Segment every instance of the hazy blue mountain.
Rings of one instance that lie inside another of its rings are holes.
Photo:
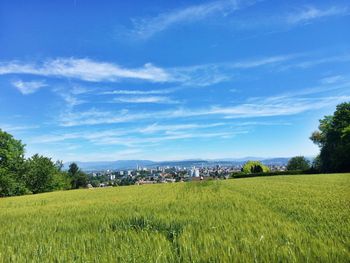
[[[108,161],[88,162],[80,162],[78,161],[76,162],[80,168],[87,171],[90,170],[104,170],[111,169],[109,170],[124,169],[133,169],[137,167],[137,165],[144,167],[147,167],[153,164],[155,164],[155,162],[147,160],[119,160],[115,161]],[[65,169],[68,169],[70,163],[65,163],[65,166],[64,164]]]
[[[234,158],[214,159],[210,160],[196,159],[187,160],[167,161],[163,161],[159,162],[147,160],[122,160],[110,161],[88,162],[76,162],[80,168],[86,171],[101,170],[107,170],[134,169],[138,166],[150,168],[154,168],[158,166],[167,166],[174,167],[172,166],[188,167],[195,166],[199,167],[204,166],[214,166],[219,165],[223,166],[238,165],[243,165],[246,161],[251,160],[258,160],[262,161],[265,165],[287,165],[289,158],[284,157],[274,158],[245,157],[243,158]],[[65,163],[65,169],[68,169],[70,163]],[[308,158],[311,160],[313,158]]]

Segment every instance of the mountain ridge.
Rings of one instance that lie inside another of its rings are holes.
[[[208,166],[223,165],[221,166],[236,165],[240,165],[244,164],[247,160],[258,160],[267,165],[286,165],[291,157],[279,157],[265,158],[255,157],[249,156],[251,157],[235,158],[209,159],[192,159],[161,161],[141,160],[135,159],[127,160],[105,161],[86,162],[80,161],[76,161],[77,165],[83,170],[89,171],[98,170],[106,170],[135,169],[137,166],[149,168],[154,168],[158,166],[180,166],[184,167],[199,166],[203,165]],[[64,162],[64,168],[68,169],[70,162]],[[309,156],[307,159],[311,160],[314,158]]]

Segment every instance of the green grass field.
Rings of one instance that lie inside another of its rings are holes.
[[[67,191],[0,199],[0,262],[206,262],[350,262],[350,174],[334,174],[332,175],[302,175],[184,183],[135,186],[100,189]]]

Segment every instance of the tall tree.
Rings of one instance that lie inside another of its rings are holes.
[[[57,168],[50,158],[44,157],[36,154],[27,160],[27,170],[25,176],[25,180],[27,188],[33,193],[39,193],[46,192],[54,190],[54,177],[58,172]]]
[[[23,175],[25,170],[24,163],[24,149],[25,145],[19,140],[14,139],[13,136],[0,129],[0,196],[20,195],[27,192],[23,182]]]
[[[22,173],[24,168],[24,149],[25,145],[19,140],[14,139],[13,136],[8,133],[5,132],[0,129],[0,168],[6,169],[9,171],[16,173]]]
[[[291,158],[288,162],[287,166],[287,170],[291,171],[300,170],[306,170],[310,168],[310,161],[308,160],[303,156],[298,156]]]
[[[338,104],[333,115],[324,117],[324,119],[320,120],[319,130],[313,133],[310,138],[314,143],[318,145],[321,149],[318,161],[319,167],[321,171],[330,172],[345,172],[350,171],[350,102]]]
[[[71,163],[69,167],[68,174],[71,179],[71,184],[73,189],[77,189],[81,187],[85,187],[87,186],[88,178],[86,174],[82,171],[79,168],[77,164],[73,162],[74,163]]]

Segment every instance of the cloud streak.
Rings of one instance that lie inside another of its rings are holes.
[[[156,34],[166,30],[171,27],[176,25],[183,24],[187,24],[200,21],[213,16],[226,16],[255,2],[256,1],[224,0],[219,1],[214,1],[202,4],[184,7],[185,8],[172,10],[168,12],[161,13],[151,18],[135,19],[132,20],[133,24],[133,28],[131,31],[131,35],[137,38],[142,39],[146,39],[150,38]]]
[[[59,77],[79,79],[92,82],[107,81],[114,82],[123,79],[136,79],[154,82],[164,82],[168,80],[169,76],[163,69],[156,67],[149,63],[145,64],[143,67],[139,68],[128,69],[112,63],[104,62],[99,62],[88,59],[64,58],[57,58],[59,59],[45,61],[44,63],[38,64],[34,64],[32,63],[28,64],[16,61],[7,62],[0,63],[0,75],[9,74],[24,74],[37,75],[51,77]]]
[[[167,104],[177,104],[181,102],[177,101],[165,96],[140,96],[136,97],[134,96],[132,97],[121,97],[115,98],[114,97],[113,102],[122,103],[134,103],[138,104],[145,103]]]
[[[313,98],[293,96],[292,94],[278,96],[252,99],[248,102],[232,106],[212,106],[208,108],[179,108],[171,110],[166,110],[154,112],[131,112],[127,110],[122,110],[118,112],[106,111],[101,111],[94,109],[83,112],[70,112],[62,114],[59,121],[61,126],[71,127],[69,126],[93,125],[102,124],[125,123],[137,121],[157,121],[167,119],[183,119],[197,117],[208,117],[212,116],[216,118],[227,119],[252,118],[293,115],[312,110],[316,110],[325,107],[330,106],[343,101],[349,100],[350,96],[340,96]]]
[[[346,15],[349,11],[348,7],[344,7],[334,6],[326,8],[323,8],[323,9],[311,6],[310,6],[303,8],[300,12],[290,14],[287,18],[287,23],[292,25],[299,24],[305,24],[315,20],[327,17],[340,16]]]
[[[47,84],[43,81],[31,81],[25,82],[21,80],[17,80],[12,82],[12,85],[18,89],[23,95],[27,95],[32,94],[36,92],[40,89],[47,86]]]
[[[13,74],[24,74],[48,77],[69,78],[77,79],[90,82],[116,82],[122,80],[131,79],[144,81],[165,83],[163,82],[183,83],[187,85],[202,86],[208,86],[229,80],[233,69],[246,69],[275,64],[292,59],[289,54],[284,56],[274,56],[243,61],[223,63],[207,64],[198,65],[183,67],[176,67],[164,68],[156,67],[149,63],[140,68],[130,69],[108,62],[104,62],[94,61],[90,59],[70,58],[60,58],[53,60],[47,60],[42,63],[27,63],[15,61],[4,62],[0,63],[0,75]],[[28,82],[17,81],[13,83],[22,93],[27,94],[33,93],[47,84],[41,81]],[[176,89],[167,89],[162,91],[127,91],[119,90],[108,92],[102,94],[153,94],[170,93]]]
[[[153,95],[164,94],[168,94],[176,91],[178,89],[174,88],[172,89],[168,89],[150,90],[126,90],[128,89],[117,90],[102,92],[99,94],[104,95]]]

